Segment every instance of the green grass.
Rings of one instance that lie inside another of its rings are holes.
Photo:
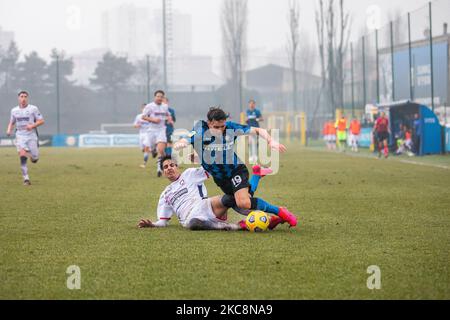
[[[41,163],[29,166],[33,186],[28,188],[21,185],[19,162],[14,149],[0,149],[0,243],[0,299],[300,299],[450,299],[450,169],[402,163],[394,159],[384,160],[323,152],[291,146],[289,153],[283,156],[279,175],[263,179],[258,195],[273,203],[287,206],[300,217],[300,226],[293,230],[283,226],[273,232],[261,234],[214,232],[192,232],[182,229],[174,220],[169,228],[161,230],[137,230],[134,225],[143,216],[155,219],[156,202],[167,181],[155,177],[153,168],[145,171],[137,167],[142,157],[135,149],[91,150],[42,148]],[[381,267],[382,289],[373,291],[366,289],[367,269],[371,264]],[[66,286],[66,268],[77,264],[81,269],[81,290],[68,290]],[[218,190],[210,180],[208,186],[210,196],[218,194]],[[239,217],[232,212],[231,216],[235,222]]]

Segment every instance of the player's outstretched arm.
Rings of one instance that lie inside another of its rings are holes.
[[[161,119],[157,118],[149,117],[144,115],[143,117],[142,115],[142,119],[149,122],[153,123],[158,124],[161,122]]]
[[[252,127],[251,130],[251,134],[258,134],[262,139],[266,140],[268,144],[271,148],[280,152],[283,153],[287,151],[287,149],[284,145],[273,139],[272,138],[269,133],[265,129]]]
[[[6,133],[8,137],[9,136],[12,134],[12,131],[14,127],[14,123],[10,122],[8,125]]]
[[[188,147],[189,143],[185,138],[183,138],[179,140],[174,144],[174,150],[176,150],[177,151],[185,148]]]
[[[138,224],[137,227],[140,228],[163,228],[168,226],[168,220],[159,220],[155,223],[154,224],[151,220],[145,219],[141,219]]]
[[[27,125],[27,130],[30,131],[31,131],[36,128],[43,125],[45,122],[42,118],[41,120],[37,120],[34,124],[31,124]]]

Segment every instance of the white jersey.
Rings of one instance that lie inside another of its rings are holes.
[[[168,107],[166,104],[157,105],[156,103],[152,102],[146,106],[143,112],[143,115],[147,117],[151,117],[161,119],[160,123],[150,123],[148,127],[149,132],[150,131],[165,130],[166,128],[166,120],[168,120],[169,115],[170,115]]]
[[[18,106],[12,109],[11,112],[10,122],[16,125],[16,137],[21,137],[32,138],[37,139],[37,132],[36,128],[31,131],[27,131],[27,125],[32,124],[39,120],[43,120],[43,117],[37,107],[33,105],[29,105],[24,108]]]
[[[142,119],[143,115],[144,114],[140,114],[136,116],[134,123],[135,126],[140,125],[139,132],[140,134],[144,134],[147,133],[150,124],[151,123],[147,121]]]
[[[199,205],[203,200],[207,199],[207,191],[203,181],[208,180],[208,175],[202,167],[185,170],[177,181],[171,183],[162,193],[160,197],[157,211],[158,219],[161,220],[169,220],[175,212],[180,223],[184,225],[195,206]]]

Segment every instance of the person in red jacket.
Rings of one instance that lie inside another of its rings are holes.
[[[376,135],[378,143],[378,157],[380,158],[382,155],[382,150],[384,150],[384,155],[387,159],[389,155],[388,144],[390,133],[389,125],[389,121],[384,112],[381,112],[381,116],[376,120],[374,127],[374,131]]]

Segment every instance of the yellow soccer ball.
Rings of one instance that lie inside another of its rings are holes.
[[[252,211],[247,217],[246,221],[246,225],[247,229],[251,232],[263,232],[267,230],[269,226],[270,222],[270,218],[269,215],[264,212],[260,211]]]

